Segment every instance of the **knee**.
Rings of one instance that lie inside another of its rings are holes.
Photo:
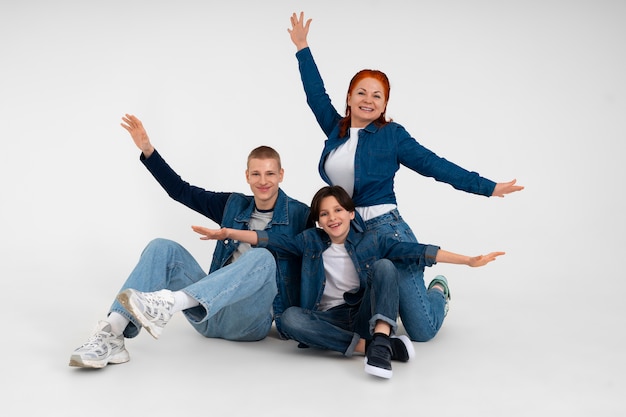
[[[434,338],[437,333],[436,331],[432,331],[430,332],[421,332],[418,334],[409,334],[409,337],[411,341],[416,342],[427,342]]]
[[[160,252],[180,247],[180,245],[172,240],[161,238],[155,238],[149,242],[144,250],[144,253],[153,252]]]
[[[270,271],[269,275],[275,276],[276,272],[276,260],[270,251],[264,248],[255,248],[248,251],[247,254],[251,257],[251,261],[256,265],[264,268],[268,268]]]
[[[276,262],[273,256],[270,251],[264,248],[253,248],[246,252],[246,255],[250,257],[253,262],[260,264],[275,264]]]
[[[397,279],[398,273],[397,269],[393,263],[393,262],[388,259],[380,259],[374,263],[373,269],[374,273],[374,277],[381,279]]]
[[[301,315],[301,308],[292,306],[284,310],[280,318],[281,324],[281,329],[285,334],[289,335],[295,329],[299,327],[299,318]]]

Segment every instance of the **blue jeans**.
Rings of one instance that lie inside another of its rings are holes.
[[[427,291],[424,281],[424,268],[408,264],[396,263],[399,275],[398,279],[400,304],[399,313],[402,323],[410,339],[417,342],[424,342],[434,338],[443,323],[444,317],[445,298],[442,292],[437,290]],[[396,209],[390,212],[366,221],[365,225],[368,230],[374,230],[391,236],[398,241],[411,242],[417,242],[416,238],[408,225],[402,218]]]
[[[275,259],[267,249],[252,249],[243,254],[237,261],[207,275],[187,250],[177,243],[166,239],[155,239],[149,243],[142,253],[138,263],[120,290],[131,288],[144,292],[150,292],[166,289],[174,291],[182,290],[201,304],[183,311],[186,318],[197,331],[204,336],[239,341],[253,341],[260,340],[267,336],[272,324],[271,306],[277,293]],[[110,310],[121,314],[131,321],[124,331],[124,336],[128,338],[134,337],[139,333],[140,325],[116,299]]]
[[[391,325],[391,334],[396,332],[399,300],[398,275],[397,270],[392,262],[386,259],[382,259],[374,263],[368,278],[367,287],[359,294],[351,294],[355,297],[345,297],[347,302],[343,304],[326,311],[309,310],[298,307],[291,307],[285,310],[282,316],[282,329],[287,337],[314,348],[337,351],[351,357],[359,339],[371,339],[374,327],[379,319]]]

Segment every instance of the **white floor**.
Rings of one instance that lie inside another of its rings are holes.
[[[117,412],[126,415],[241,415],[286,416],[340,415],[347,409],[360,414],[406,411],[414,415],[548,416],[624,416],[625,371],[623,326],[624,308],[598,301],[608,299],[605,291],[577,296],[572,289],[561,292],[553,291],[514,294],[510,284],[499,285],[496,278],[486,277],[483,281],[490,289],[459,285],[454,288],[451,311],[439,335],[428,343],[415,343],[416,359],[408,363],[394,363],[394,376],[388,381],[364,374],[362,357],[345,358],[333,353],[298,349],[295,342],[278,340],[275,330],[262,342],[240,343],[204,338],[195,333],[181,315],[175,317],[158,341],[144,332],[126,344],[132,361],[100,370],[88,370],[68,367],[68,360],[72,350],[83,342],[107,302],[102,296],[60,305],[42,298],[32,306],[11,313],[19,319],[4,322],[5,335],[12,334],[3,343],[3,415],[107,416]],[[26,288],[4,294],[7,302],[32,301],[41,297]],[[45,312],[48,316],[35,329],[31,328]],[[65,320],[66,326],[55,325],[60,320]],[[576,305],[586,300],[587,305]]]

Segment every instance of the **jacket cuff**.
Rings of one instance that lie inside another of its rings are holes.
[[[437,263],[436,258],[438,251],[440,248],[439,246],[431,245],[427,245],[425,253],[425,262],[426,266],[431,266]]]
[[[264,248],[268,246],[269,240],[269,236],[266,230],[256,230],[257,236],[257,244],[254,246],[257,247]]]

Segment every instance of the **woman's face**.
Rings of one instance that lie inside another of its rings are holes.
[[[385,110],[387,104],[382,83],[373,78],[365,78],[356,83],[348,98],[347,103],[350,107],[351,127],[356,128],[361,128],[365,127],[372,122],[378,119]]]
[[[318,224],[329,236],[332,242],[333,243],[340,244],[344,243],[350,228],[350,221],[355,218],[355,213],[347,211],[346,209],[342,207],[334,196],[329,196],[322,199],[320,205],[320,210],[318,218]]]

